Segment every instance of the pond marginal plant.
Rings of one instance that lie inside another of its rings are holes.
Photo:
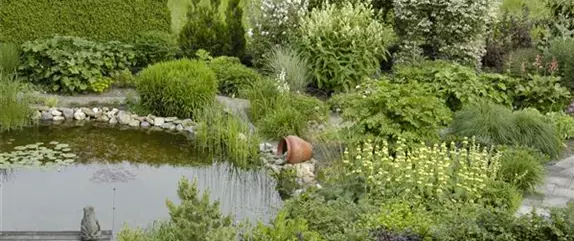
[[[30,117],[33,112],[29,107],[32,101],[31,96],[28,96],[26,86],[21,82],[17,81],[15,77],[10,75],[4,75],[0,72],[0,131],[16,129],[29,124],[32,122]]]
[[[0,153],[0,169],[21,168],[48,168],[68,165],[75,162],[76,154],[72,154],[68,144],[61,144],[57,142],[50,142],[47,146],[41,142],[38,143],[14,147],[12,151]]]

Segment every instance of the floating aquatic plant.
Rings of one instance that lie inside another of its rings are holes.
[[[0,169],[19,168],[33,167],[40,168],[46,168],[69,165],[75,161],[76,154],[70,153],[71,150],[68,144],[61,144],[57,142],[50,142],[47,147],[41,142],[22,146],[17,146],[13,148],[13,151],[0,153]]]

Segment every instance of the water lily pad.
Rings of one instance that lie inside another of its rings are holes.
[[[21,150],[19,151],[24,150],[27,148],[24,146],[17,146],[13,148],[16,150]]]
[[[53,141],[48,144],[52,145],[56,145],[60,143],[56,141],[55,141]]]
[[[61,155],[65,158],[72,158],[76,157],[76,154],[70,153],[65,153],[67,154],[63,154]]]
[[[69,148],[64,148],[66,149],[62,149],[62,152],[69,152],[72,150]]]
[[[67,159],[63,161],[65,162],[63,163],[72,163],[76,161],[73,159]]]
[[[64,149],[64,148],[68,148],[70,146],[67,144],[59,144],[53,149],[57,150]]]

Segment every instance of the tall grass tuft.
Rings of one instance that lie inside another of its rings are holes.
[[[0,72],[1,72],[5,74],[11,74],[15,73],[20,63],[19,59],[20,55],[20,50],[18,45],[17,44],[9,43],[0,43]]]
[[[524,192],[533,191],[537,185],[543,181],[544,177],[544,168],[542,165],[546,158],[537,151],[530,148],[516,147],[518,148],[511,148],[502,152],[500,159],[501,165],[499,172],[500,178],[504,181],[513,185],[519,190]]]
[[[15,76],[9,75],[4,75],[0,71],[0,131],[12,130],[13,129],[18,129],[31,123],[31,117],[32,111],[29,106],[32,102],[32,98],[27,93],[28,90],[26,85],[16,80]]]
[[[456,112],[449,133],[455,136],[462,137],[475,137],[480,143],[490,145],[516,145],[534,148],[553,158],[558,156],[561,148],[561,141],[554,126],[544,121],[544,117],[539,113],[536,113],[531,110],[526,110],[513,112],[505,107],[487,102],[483,101],[468,105],[461,110]]]
[[[197,127],[195,143],[196,147],[202,151],[206,151],[208,154],[216,156],[223,156],[236,165],[240,167],[247,167],[259,164],[258,151],[259,140],[256,133],[251,133],[248,124],[243,121],[224,109],[221,105],[214,103],[212,105],[204,108],[193,117],[198,124]]]
[[[297,52],[290,48],[286,47],[279,47],[274,48],[272,53],[266,60],[266,68],[269,74],[273,76],[280,76],[284,71],[285,79],[292,91],[298,91],[303,92],[309,83],[311,77],[308,64],[305,59],[300,56]]]

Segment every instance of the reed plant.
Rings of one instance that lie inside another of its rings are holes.
[[[0,72],[4,73],[6,75],[15,73],[20,63],[20,50],[18,45],[17,44],[9,43],[0,43]]]
[[[250,131],[248,124],[243,121],[224,109],[220,104],[214,103],[209,106],[197,112],[194,118],[197,123],[197,127],[195,143],[196,147],[206,152],[211,155],[219,157],[226,157],[231,162],[240,167],[247,167],[259,164],[258,151],[259,139],[256,133]]]
[[[32,102],[32,98],[28,93],[28,89],[25,84],[17,80],[14,75],[5,75],[0,72],[0,132],[3,131],[17,129],[32,123],[31,115],[32,111],[30,105]]]

